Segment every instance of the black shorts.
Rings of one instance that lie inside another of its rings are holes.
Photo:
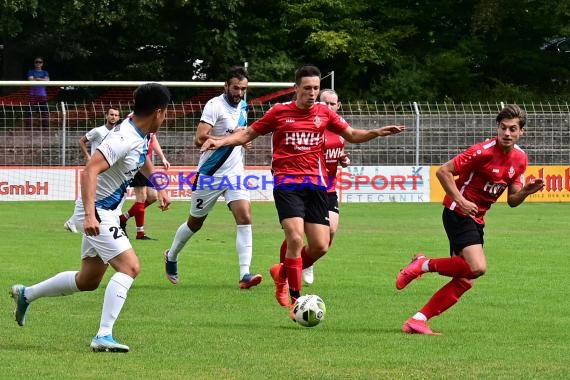
[[[299,217],[303,218],[305,222],[325,225],[329,226],[328,213],[327,189],[307,186],[303,186],[292,189],[290,183],[285,187],[278,186],[274,188],[273,193],[274,199],[280,222],[284,219],[295,217]]]
[[[484,225],[481,225],[475,222],[471,217],[460,215],[454,211],[444,208],[442,216],[443,224],[450,243],[450,255],[453,255],[459,252],[464,248],[471,245],[479,244],[484,245]]]
[[[339,214],[340,213],[339,209],[338,196],[336,192],[337,191],[333,192],[327,192],[328,202],[328,210],[335,213]]]
[[[147,177],[145,177],[140,171],[135,174],[135,175],[130,184],[131,187],[148,187],[149,185]]]

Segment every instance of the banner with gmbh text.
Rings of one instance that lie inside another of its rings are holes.
[[[539,178],[543,179],[545,183],[545,189],[529,196],[524,202],[570,202],[570,166],[528,166],[525,175],[525,183],[534,179]],[[435,174],[439,166],[432,166],[430,170],[433,179],[430,192],[432,202],[442,202],[445,194]],[[506,190],[499,199],[498,202],[506,202],[507,196]]]
[[[84,167],[39,167],[0,167],[0,201],[56,200],[74,200],[78,198],[81,191],[81,175]],[[183,166],[179,167],[171,167],[168,171],[158,167],[153,175],[157,178],[161,178],[166,185],[164,189],[172,200],[190,200],[192,191],[192,184],[195,178],[196,172],[196,166]],[[258,184],[256,180],[264,180],[271,177],[270,167],[247,167],[244,177],[240,178],[241,186],[250,190],[251,199],[257,201],[273,201],[272,184],[262,183]],[[127,188],[127,198],[134,199],[133,189]]]

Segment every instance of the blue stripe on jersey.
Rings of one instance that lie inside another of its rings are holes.
[[[107,210],[114,210],[118,207],[127,188],[130,182],[130,180],[124,182],[121,186],[108,196],[102,199],[95,202],[95,207]]]
[[[239,106],[240,110],[240,114],[238,122],[238,127],[245,127],[247,124],[247,104],[246,102],[242,100]]]
[[[139,169],[144,165],[149,147],[150,138],[150,134],[145,136],[144,137],[144,143],[143,147],[142,152],[139,157],[138,164]]]
[[[143,141],[144,139],[143,149],[140,157],[139,158],[139,164],[144,164],[149,147],[151,136],[151,134],[147,134],[149,135],[144,136]]]
[[[146,144],[143,148],[143,150],[139,157],[138,163],[139,169],[143,166],[146,160],[147,152],[147,146]]]
[[[206,160],[200,168],[199,172],[202,174],[212,176],[223,164],[231,154],[235,147],[231,146],[226,146],[218,149]],[[240,110],[238,122],[238,127],[242,128],[247,125],[247,103],[242,100],[238,106]]]
[[[112,193],[106,197],[95,202],[95,206],[102,209],[109,210],[115,210],[118,206],[127,188],[132,180],[132,176],[131,178],[125,181]],[[146,159],[150,137],[150,133],[149,135],[141,135],[144,140],[143,148],[138,161],[138,168],[142,167]],[[140,130],[129,120],[131,124],[139,134],[141,134]]]
[[[206,175],[213,176],[215,173],[222,165],[227,159],[230,155],[235,147],[233,146],[224,146],[214,151],[211,155],[203,164],[200,168],[199,172]]]
[[[132,119],[133,118],[129,118],[128,120],[130,124],[134,127],[135,131],[143,138],[146,138],[150,135],[146,135],[137,127]],[[121,124],[117,124],[115,125],[119,125]]]

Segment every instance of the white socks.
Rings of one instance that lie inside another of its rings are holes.
[[[42,297],[48,297],[65,296],[79,291],[76,284],[75,277],[78,271],[67,271],[59,273],[52,277],[32,286],[25,288],[25,292],[24,294],[27,301],[30,302]]]
[[[105,290],[101,320],[98,336],[103,336],[111,334],[113,326],[123,306],[127,296],[127,293],[132,284],[134,279],[123,273],[115,273],[111,278]],[[26,288],[24,294],[27,301],[30,302],[42,297],[48,297],[65,296],[79,291],[76,284],[75,277],[78,271],[66,271],[58,274],[42,282]]]
[[[416,320],[427,321],[427,317],[422,313],[421,312],[417,312],[412,318]]]
[[[112,334],[112,328],[126,300],[128,291],[134,280],[133,278],[123,273],[117,272],[110,279],[105,291],[99,330],[96,336],[103,336]]]
[[[249,273],[252,257],[252,229],[251,225],[237,225],[236,238],[236,247],[238,255],[239,264],[240,272],[240,279],[242,279],[244,275]]]
[[[251,225],[237,225],[236,232],[236,249],[238,254],[238,258],[240,271],[240,280],[245,274],[249,273],[252,257],[252,229]],[[187,225],[185,221],[177,230],[171,246],[168,251],[168,260],[176,262],[178,259],[180,252],[188,241],[195,234]]]
[[[194,233],[187,225],[185,221],[178,229],[176,233],[171,246],[168,252],[168,261],[178,261],[178,257],[180,252],[184,247],[188,240],[193,236]]]

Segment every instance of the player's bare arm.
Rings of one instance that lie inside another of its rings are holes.
[[[163,164],[164,169],[167,170],[170,168],[170,163],[166,158],[159,142],[156,133],[154,136],[154,149]]]
[[[242,145],[245,149],[247,151],[251,150],[253,147],[253,143],[250,141],[249,141]]]
[[[508,191],[507,202],[510,207],[516,207],[522,203],[528,196],[537,192],[544,188],[545,184],[542,179],[539,178],[529,182],[522,187],[518,184],[512,184],[508,187]]]
[[[478,213],[478,208],[476,204],[466,199],[460,192],[455,183],[454,176],[457,174],[452,159],[444,164],[436,171],[436,175],[444,190],[459,206],[463,213],[470,216],[474,216]]]
[[[84,136],[82,136],[79,140],[78,144],[85,158],[86,163],[90,158],[90,155],[88,150],[87,147],[87,143],[90,141]]]
[[[346,140],[352,143],[361,143],[366,142],[373,139],[377,137],[383,137],[403,132],[407,128],[403,125],[390,125],[370,130],[355,129],[351,127],[346,128],[341,135]]]
[[[99,223],[96,218],[95,209],[95,199],[97,180],[97,175],[105,171],[110,167],[107,161],[98,149],[89,161],[88,161],[82,174],[81,185],[82,202],[83,202],[85,212],[84,231],[87,236],[95,236],[99,235]]]
[[[194,141],[196,147],[201,147],[207,139],[211,138],[214,139],[218,139],[221,137],[217,136],[213,136],[209,134],[212,132],[213,126],[209,124],[202,121],[200,121],[198,125]]]
[[[147,155],[145,162],[139,171],[146,177],[152,180],[153,187],[156,187],[158,202],[159,200],[159,207],[163,212],[169,209],[171,201],[167,192],[163,189],[162,176],[154,176],[155,168],[151,161]]]
[[[241,128],[230,135],[224,137],[219,139],[215,139],[209,138],[205,141],[200,150],[202,152],[209,150],[214,150],[219,148],[223,146],[234,146],[246,144],[254,139],[260,135],[250,127],[244,128],[246,129]]]
[[[165,190],[157,190],[157,198],[159,202],[159,207],[162,211],[166,211],[170,208],[171,202],[170,198],[168,194]]]

